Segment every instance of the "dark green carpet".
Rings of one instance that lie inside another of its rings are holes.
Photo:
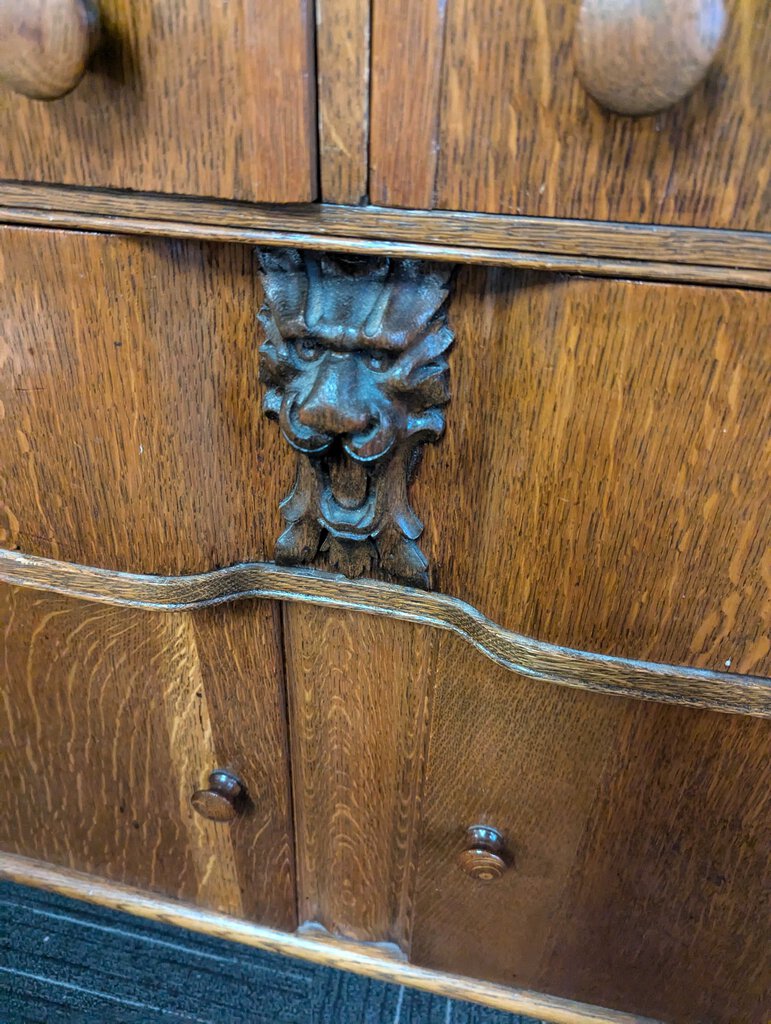
[[[0,1021],[4,1024],[169,1024],[188,1021],[197,1024],[539,1024],[524,1018],[378,982],[208,937],[7,883],[0,883]]]

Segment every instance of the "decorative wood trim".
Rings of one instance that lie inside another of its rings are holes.
[[[392,956],[375,946],[341,941],[327,936],[316,938],[308,931],[289,934],[144,892],[137,889],[11,854],[0,853],[0,879],[57,893],[64,896],[223,939],[397,984],[403,984],[451,998],[468,1000],[509,1012],[526,1015],[557,1024],[659,1024],[651,1019],[580,1003],[570,1000],[448,974],[415,966]]]
[[[385,615],[446,629],[456,633],[496,663],[528,677],[602,693],[760,717],[771,717],[771,679],[645,662],[569,649],[525,637],[496,625],[476,609],[457,598],[367,579],[352,580],[315,570],[283,567],[268,563],[242,564],[201,574],[175,577],[159,577],[86,567],[0,549],[0,581],[105,603],[166,611],[197,609],[245,597],[295,601]]]
[[[425,444],[440,440],[445,424],[442,408],[450,400],[447,352],[455,338],[446,321],[451,268],[441,264],[319,255],[292,249],[264,249],[259,258],[266,302],[259,315],[266,336],[260,350],[261,379],[266,386],[262,408],[268,417],[279,422],[283,439],[297,452],[296,482],[280,506],[286,525],[275,546],[274,560],[281,565],[311,565],[338,570],[350,578],[378,571],[401,583],[429,587],[428,561],[417,543],[424,526],[409,505],[408,488]]]
[[[439,211],[423,211],[325,205],[272,207],[252,204],[28,184],[0,183],[0,222],[125,233],[408,257],[564,272],[771,289],[771,234],[701,228],[685,228]]]

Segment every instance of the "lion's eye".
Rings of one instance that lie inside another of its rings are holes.
[[[364,362],[370,369],[376,372],[385,372],[393,365],[394,358],[391,354],[381,351],[369,351],[364,353]]]
[[[322,346],[313,338],[302,338],[295,341],[295,350],[299,358],[304,361],[311,362],[318,360],[321,356],[323,352]]]

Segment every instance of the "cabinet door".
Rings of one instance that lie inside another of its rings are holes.
[[[189,613],[156,613],[79,601],[22,588],[0,587],[0,658],[4,705],[0,767],[0,848],[284,929],[295,927],[293,861],[282,663],[276,613],[273,604],[252,602]],[[226,768],[241,780],[246,794],[233,821],[212,821],[192,810],[191,794],[206,787],[210,771]]]
[[[267,202],[302,202],[316,198],[314,63],[311,0],[235,0],[198,3],[193,0],[100,0],[102,39],[81,82],[69,95],[47,102],[28,99],[0,85],[0,178],[220,197]]]
[[[441,637],[436,659],[434,698],[417,863],[412,958],[421,965],[529,988],[679,1024],[763,1024],[768,1019],[767,958],[769,815],[768,756],[771,733],[769,721],[590,694],[525,679],[491,664],[455,637]],[[466,831],[477,824],[496,829],[502,836],[503,873],[487,881],[472,876],[484,873],[485,850],[474,854]]]
[[[661,114],[635,118],[609,112],[591,99],[577,77],[574,46],[581,0],[375,0],[373,13],[370,172],[371,201],[382,205],[768,230],[770,216],[763,196],[769,168],[767,123],[762,120],[771,83],[771,7],[762,0],[726,0],[728,31],[713,67],[691,94]],[[646,31],[642,21],[630,25],[629,33]],[[646,5],[608,5],[609,12],[615,7],[643,9]],[[666,9],[664,5],[650,4],[651,11]],[[681,29],[692,34],[693,22]]]

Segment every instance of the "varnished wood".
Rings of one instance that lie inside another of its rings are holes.
[[[310,250],[343,252],[368,257],[377,255],[408,259],[420,259],[582,274],[603,277],[630,277],[654,281],[699,283],[771,290],[771,272],[697,265],[523,253],[516,251],[371,241],[345,237],[308,235],[297,232],[227,228],[145,220],[65,213],[42,213],[31,209],[0,208],[0,223],[89,230],[133,235],[222,242],[236,242],[263,246],[294,247]]]
[[[4,727],[15,756],[2,758],[0,847],[12,851],[283,928],[294,927],[295,913],[289,778],[280,642],[274,608],[268,603],[161,617],[134,609],[118,609],[2,585],[0,592],[3,670],[2,689],[7,717]],[[237,821],[226,827],[194,814],[189,801],[208,771],[227,764],[259,799],[249,803]]]
[[[656,226],[456,212],[323,205],[279,207],[154,195],[128,195],[106,190],[69,188],[6,182],[0,184],[0,220],[28,217],[35,223],[57,223],[56,215],[63,217],[62,224],[92,228],[194,237],[205,228],[217,228],[223,241],[259,242],[263,234],[301,235],[309,245],[335,250],[355,242],[412,243],[414,255],[443,256],[476,263],[475,250],[482,250],[483,261],[498,252],[500,261],[523,259],[527,252],[577,257],[564,269],[589,270],[597,263],[607,264],[607,274],[622,266],[635,276],[645,276],[648,264],[661,264],[656,273],[676,280],[689,273],[688,265],[724,267],[726,272],[712,276],[716,283],[730,283],[742,268],[766,271],[766,282],[771,272],[771,233]]]
[[[378,0],[374,12],[371,156],[373,203],[424,206],[433,162],[437,163],[432,205],[440,209],[765,230],[771,223],[766,197],[769,178],[769,136],[765,114],[771,64],[771,8],[762,0],[727,0],[728,31],[716,64],[699,87],[663,115],[636,120],[608,113],[587,95],[577,75],[572,45],[581,0],[500,3],[496,0],[448,0],[443,18],[410,19],[412,0]],[[430,97],[436,116],[411,118],[412,97]],[[391,160],[396,141],[392,125],[400,124],[399,158]],[[410,67],[409,82],[403,83],[400,69]],[[444,5],[433,3],[421,6],[443,11]]]
[[[370,0],[315,0],[316,24],[316,71],[318,94],[318,113],[320,184],[321,198],[328,202],[357,204],[365,201],[368,187]]]
[[[290,712],[300,920],[322,923],[331,933],[368,942],[391,942],[408,954],[412,918],[413,850],[419,813],[427,731],[429,683],[433,675],[434,632],[423,626],[408,632],[396,622],[320,608],[285,606],[284,620]]]
[[[99,39],[99,9],[96,0],[3,0],[0,4],[0,83],[29,98],[40,100],[57,99],[68,93],[79,83],[86,69],[86,63]]]
[[[0,853],[0,877],[74,898],[209,935],[398,984],[405,984],[450,998],[459,998],[484,1004],[512,1013],[524,1014],[557,1024],[661,1024],[637,1016],[554,997],[424,969],[384,955],[380,951],[359,943],[319,939],[306,933],[288,934],[147,893],[127,886],[101,880],[89,875],[52,867],[27,858]]]
[[[538,690],[527,680],[505,675],[447,634],[440,641],[435,664],[435,691],[419,845],[412,951],[413,962],[447,971],[462,969],[477,977],[529,986],[588,1001],[598,997],[622,1009],[670,1021],[762,1024],[768,1011],[764,951],[767,934],[767,895],[763,888],[768,848],[769,794],[765,783],[770,735],[768,723],[652,704],[642,705],[574,691]],[[468,822],[491,825],[504,834],[515,864],[486,886],[459,872],[455,859]],[[370,652],[370,658],[389,656],[384,649]]]
[[[726,27],[726,13],[723,0],[677,0],[664,4],[649,0],[581,0],[577,21],[575,46],[577,72],[588,93],[607,109],[623,114],[644,115],[665,110],[681,100],[704,79],[719,47]]]
[[[659,662],[771,675],[763,562],[768,533],[768,464],[762,425],[769,417],[768,296],[758,293],[559,278],[466,268],[457,278],[448,317],[457,338],[450,361],[453,391],[445,435],[439,446],[429,446],[411,491],[411,503],[426,527],[420,543],[434,570],[434,588],[468,602],[506,629],[566,647]],[[254,318],[262,300],[254,257],[243,248],[20,230],[0,231],[6,359],[0,378],[5,415],[0,425],[4,547],[84,565],[171,575],[269,559],[282,526],[279,505],[293,478],[293,454],[261,414],[256,352],[262,337]]]
[[[102,42],[90,65],[90,72],[74,92],[53,104],[38,104],[4,89],[0,91],[0,178],[150,190],[275,202],[298,202],[316,199],[315,109],[312,15],[309,0],[232,0],[228,3],[206,4],[168,0],[101,0]]]
[[[196,790],[191,797],[191,805],[195,811],[209,820],[221,822],[230,822],[236,819],[243,810],[247,799],[242,783],[234,774],[226,770],[216,769],[209,774],[208,783],[206,789]]]
[[[469,877],[477,881],[487,883],[494,881],[501,877],[509,867],[510,856],[507,856],[506,846],[503,836],[496,830],[488,826],[471,826],[466,831],[463,848],[457,856],[457,864]]]
[[[568,650],[510,633],[488,620],[475,609],[452,597],[364,579],[350,580],[313,570],[287,568],[269,564],[244,564],[206,574],[169,578],[142,576],[80,566],[0,550],[0,581],[111,604],[155,610],[194,610],[246,597],[267,597],[386,615],[455,632],[488,658],[523,675],[575,687],[645,699],[771,718],[771,680],[761,677],[652,664]]]

